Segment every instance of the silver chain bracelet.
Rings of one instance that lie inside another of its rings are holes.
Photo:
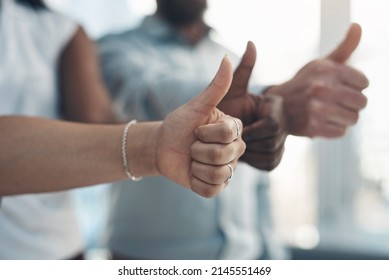
[[[131,125],[132,125],[138,122],[135,120],[130,120],[132,121],[128,122],[124,129],[123,133],[122,142],[122,157],[124,169],[125,173],[128,177],[129,178],[134,181],[139,181],[143,179],[143,177],[137,177],[133,176],[129,170],[128,165],[127,157],[127,153],[126,149],[127,145],[128,131]]]

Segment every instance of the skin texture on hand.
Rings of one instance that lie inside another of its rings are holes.
[[[284,143],[287,136],[284,117],[282,98],[275,96],[262,96],[248,93],[248,87],[249,81],[256,59],[256,51],[255,46],[252,42],[248,42],[246,50],[239,65],[234,73],[232,84],[227,94],[217,108],[230,115],[241,119],[244,125],[243,136],[247,146],[245,153],[240,159],[257,168],[269,171],[275,168],[279,163],[282,157],[284,149]]]
[[[345,134],[347,127],[353,125],[358,121],[359,115],[359,111],[365,107],[367,103],[367,98],[362,94],[362,90],[368,86],[368,80],[363,73],[345,64],[359,44],[362,30],[358,24],[352,24],[346,36],[336,49],[327,56],[321,59],[314,60],[306,65],[290,80],[283,84],[270,88],[266,94],[270,96],[274,95],[282,97],[286,123],[288,133],[292,135],[314,137],[319,136],[331,138],[339,137]]]
[[[205,197],[213,197],[227,185],[226,179],[232,174],[228,164],[235,168],[239,157],[244,153],[245,145],[240,136],[236,139],[237,131],[235,123],[231,117],[215,108],[228,91],[232,78],[232,66],[228,59],[224,58],[214,79],[204,92],[168,115],[164,121],[158,132],[156,152],[156,165],[159,173]],[[243,123],[237,120],[241,128]]]

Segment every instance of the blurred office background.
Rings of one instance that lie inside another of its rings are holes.
[[[271,173],[273,212],[278,232],[293,251],[294,258],[312,259],[316,258],[355,259],[389,259],[389,83],[389,2],[384,0],[271,0],[208,0],[209,8],[206,17],[208,23],[218,31],[217,39],[239,54],[243,53],[247,41],[251,40],[256,44],[259,55],[255,71],[256,79],[265,84],[276,84],[288,79],[307,62],[325,54],[336,45],[346,32],[350,20],[361,24],[364,32],[361,44],[349,63],[364,71],[370,80],[370,86],[366,91],[369,101],[368,107],[363,112],[357,126],[349,130],[346,137],[339,140],[310,139],[289,137],[283,161],[277,169]],[[144,15],[153,13],[156,0],[46,0],[51,7],[79,21],[94,39],[109,33],[137,26]],[[101,237],[98,233],[106,216],[108,186],[75,191],[80,207],[80,217],[83,221],[89,248],[98,250],[101,246]]]

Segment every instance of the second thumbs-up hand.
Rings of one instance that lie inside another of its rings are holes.
[[[231,86],[227,94],[219,104],[218,108],[224,112],[234,117],[241,119],[244,125],[243,138],[247,146],[245,153],[240,160],[245,162],[259,169],[269,171],[275,168],[280,162],[283,154],[285,141],[287,136],[283,111],[283,107],[282,98],[275,96],[270,96],[254,94],[248,91],[249,83],[256,60],[256,50],[255,46],[252,42],[248,42],[246,50],[239,64],[234,73]]]
[[[282,97],[287,130],[289,134],[300,136],[305,136],[312,137],[319,136],[331,138],[339,137],[345,134],[347,127],[356,123],[359,117],[359,111],[365,107],[367,103],[366,97],[362,94],[362,90],[368,86],[368,80],[364,74],[357,70],[345,64],[359,44],[361,36],[361,27],[354,23],[350,27],[346,36],[336,49],[326,57],[312,61],[299,70],[295,76],[290,80],[280,85],[274,86],[267,91],[266,95],[271,96],[273,95]]]

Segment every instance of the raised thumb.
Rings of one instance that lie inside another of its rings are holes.
[[[210,115],[216,107],[226,94],[229,89],[231,85],[233,74],[232,65],[230,61],[226,55],[222,61],[218,70],[214,78],[206,89],[200,94],[188,102],[186,106],[188,106],[193,110],[199,113],[206,115]]]
[[[360,25],[356,23],[352,23],[345,37],[335,50],[332,51],[327,57],[327,59],[329,59],[335,62],[340,63],[344,63],[347,61],[358,46],[361,38],[362,30]]]
[[[246,50],[239,64],[234,73],[231,87],[226,97],[227,98],[238,97],[247,94],[247,90],[252,72],[255,65],[256,59],[256,48],[253,42],[249,41],[247,44]]]

